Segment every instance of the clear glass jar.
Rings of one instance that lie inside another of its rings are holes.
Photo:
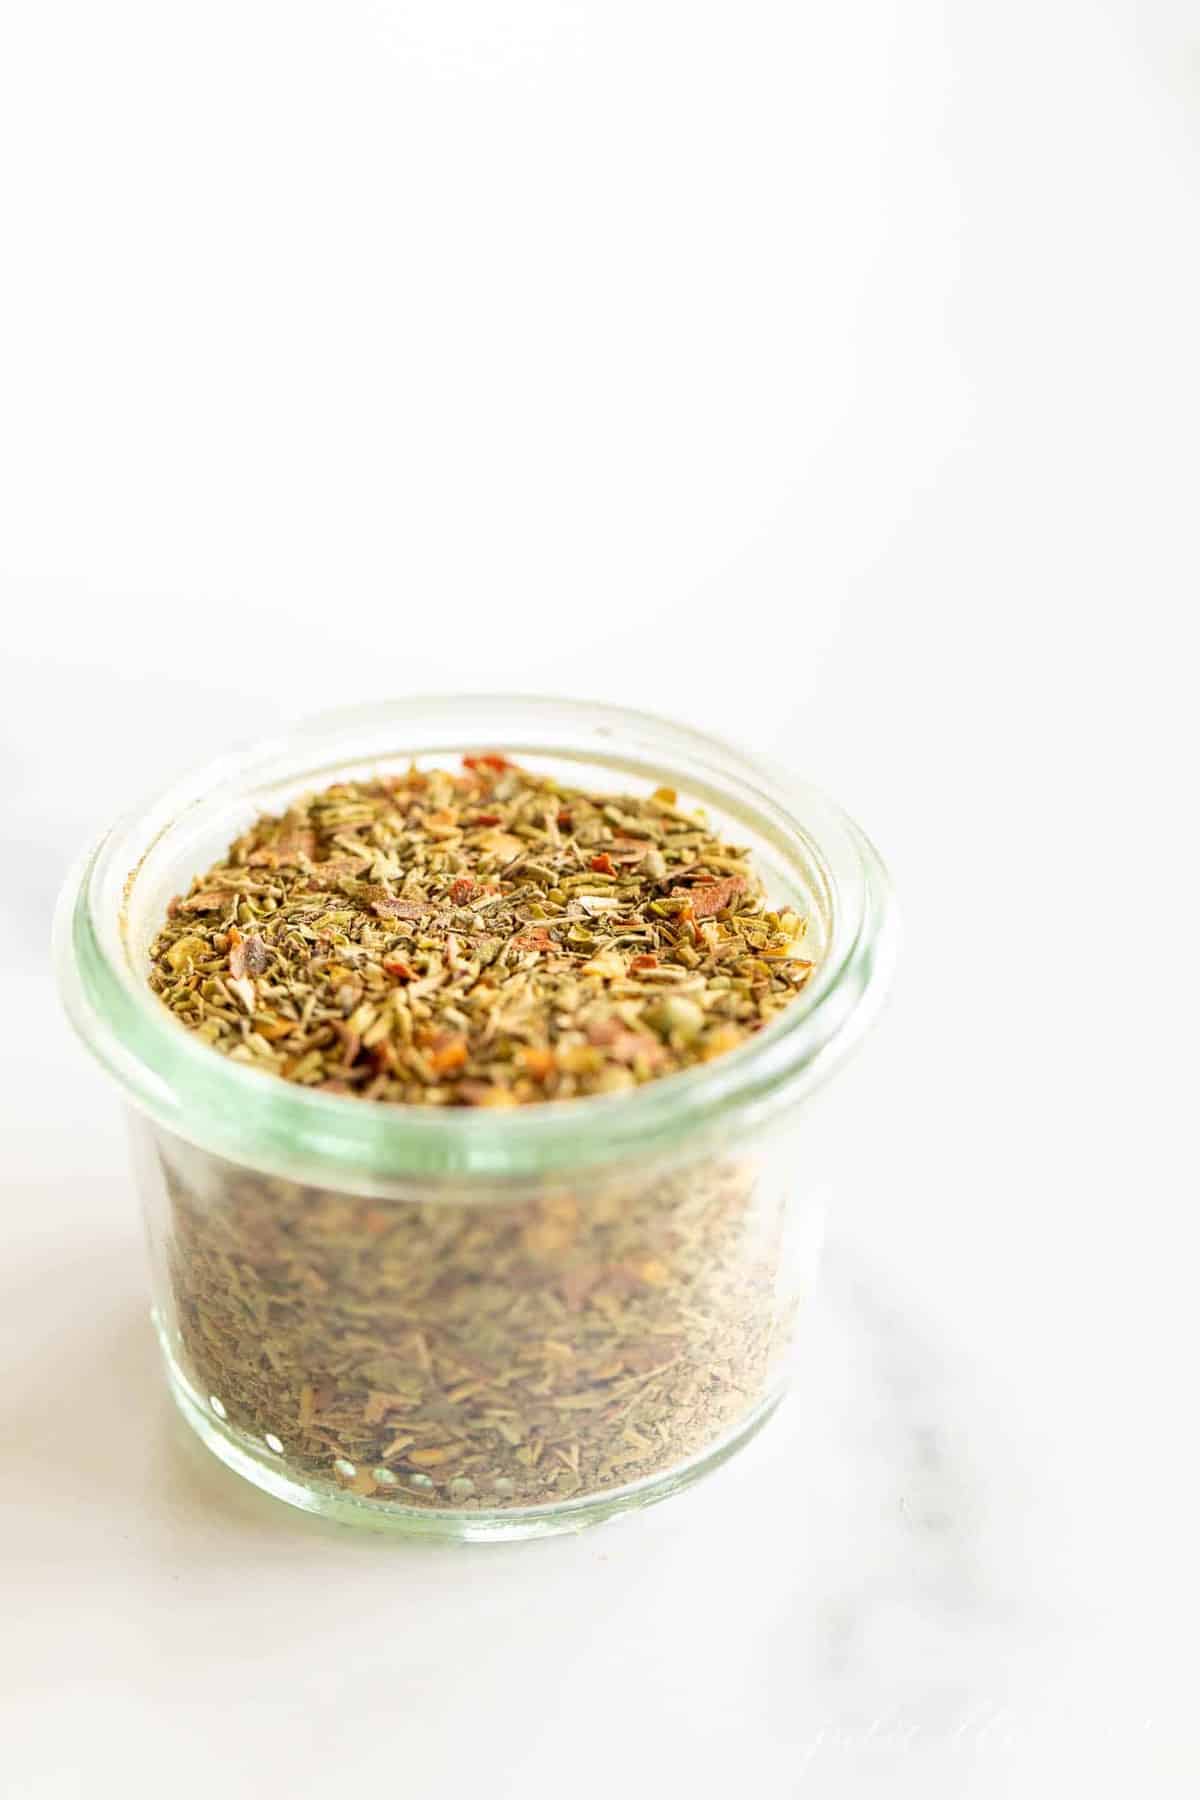
[[[811,1099],[861,1036],[885,989],[896,937],[884,870],[866,838],[832,803],[697,732],[621,709],[548,699],[472,698],[409,701],[326,716],[286,736],[214,762],[122,820],[83,862],[60,901],[55,950],[70,1019],[131,1102],[135,1165],[150,1241],[154,1314],[174,1395],[194,1430],[226,1464],[289,1503],[355,1524],[479,1540],[566,1530],[667,1496],[721,1462],[756,1431],[777,1405],[816,1266],[824,1207],[834,1176]],[[640,793],[666,783],[753,852],[772,902],[804,912],[818,967],[798,999],[747,1044],[711,1062],[625,1093],[502,1110],[387,1106],[305,1089],[216,1054],[170,1016],[147,985],[148,949],[169,901],[259,815],[335,781],[496,750],[579,787]]]

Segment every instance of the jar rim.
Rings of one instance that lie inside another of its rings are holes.
[[[895,952],[895,911],[883,863],[862,831],[815,787],[779,778],[759,760],[712,736],[630,709],[589,702],[514,695],[417,698],[323,713],[286,733],[209,761],[122,817],[81,860],[64,887],[55,922],[55,952],[64,1004],[77,1033],[134,1105],[203,1150],[264,1171],[364,1192],[394,1191],[431,1178],[516,1180],[674,1153],[768,1123],[812,1092],[861,1038],[887,988]],[[302,789],[352,770],[419,757],[494,750],[588,764],[677,785],[687,796],[753,825],[781,854],[804,855],[828,889],[834,924],[828,950],[802,994],[743,1045],[717,1058],[626,1092],[497,1109],[369,1105],[356,1097],[312,1091],[217,1054],[170,1015],[150,988],[129,942],[128,901],[143,865],[168,833],[234,799]]]

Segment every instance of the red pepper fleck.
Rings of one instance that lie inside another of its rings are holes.
[[[573,816],[568,810],[562,810],[557,813],[556,823],[559,828],[568,831],[573,830]]]
[[[557,947],[545,927],[537,926],[515,937],[512,941],[515,948],[523,950],[535,950],[541,952],[553,950]]]
[[[469,877],[460,877],[454,881],[449,892],[450,902],[455,905],[462,905],[469,897],[473,891],[475,884],[473,879]]]
[[[639,954],[632,958],[629,965],[630,971],[639,971],[652,969],[658,967],[658,959],[654,954]]]
[[[617,871],[610,855],[606,852],[598,854],[590,859],[589,868],[593,871],[615,876]]]
[[[464,755],[463,760],[464,766],[473,770],[484,768],[499,773],[514,766],[508,759],[495,753],[487,753],[479,755]]]
[[[691,891],[691,917],[698,919],[710,918],[726,908],[746,887],[746,880],[740,876],[730,876],[720,880],[694,887]]]
[[[519,1060],[527,1073],[537,1080],[545,1081],[555,1072],[557,1065],[554,1051],[547,1047],[524,1047],[519,1052]]]
[[[472,826],[489,827],[499,825],[501,821],[501,816],[493,813],[482,813],[474,817],[471,822]]]
[[[404,981],[410,981],[416,979],[416,971],[405,961],[398,959],[384,960],[381,965],[386,972]]]
[[[449,1033],[441,1033],[428,1058],[430,1066],[437,1075],[448,1073],[461,1068],[468,1060],[468,1045],[465,1038]]]

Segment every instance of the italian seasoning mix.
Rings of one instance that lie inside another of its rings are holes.
[[[177,1019],[227,1055],[295,1082],[384,1102],[503,1106],[626,1089],[728,1051],[770,1019],[806,983],[812,964],[797,952],[803,922],[793,911],[768,912],[746,852],[724,843],[663,788],[647,799],[594,796],[566,789],[493,756],[469,757],[463,774],[434,771],[331,787],[277,818],[262,818],[171,909],[153,947],[151,984]]]
[[[778,1279],[780,1207],[744,1166],[726,1160],[533,1191],[497,1202],[368,1201],[219,1164],[201,1177],[184,1154],[164,1161],[173,1214],[167,1249],[185,1370],[220,1416],[307,1479],[399,1504],[478,1509],[544,1505],[659,1475],[702,1453],[762,1403],[789,1323]],[[292,1082],[377,1103],[507,1107],[622,1091],[727,1053],[769,1021],[810,979],[800,915],[768,909],[747,852],[725,842],[663,787],[648,798],[581,793],[494,755],[466,757],[462,772],[425,771],[337,785],[259,821],[172,906],[151,951],[151,985],[176,1018],[221,1053]]]

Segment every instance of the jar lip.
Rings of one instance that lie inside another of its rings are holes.
[[[256,1169],[376,1193],[432,1177],[515,1179],[673,1153],[761,1124],[805,1097],[861,1037],[886,989],[895,953],[895,915],[885,870],[871,843],[844,813],[813,787],[779,779],[759,761],[718,739],[641,712],[589,702],[505,695],[432,697],[322,713],[290,732],[207,762],[122,818],[81,861],[64,887],[55,919],[55,950],[64,1005],[80,1037],[135,1104],[185,1140]],[[718,1058],[620,1094],[537,1103],[507,1110],[373,1105],[351,1096],[315,1092],[218,1055],[169,1015],[134,964],[126,933],[125,905],[144,859],[169,830],[215,796],[311,785],[355,764],[489,749],[599,765],[647,777],[674,777],[686,794],[753,821],[775,844],[814,856],[830,886],[839,926],[807,989],[750,1041]]]

